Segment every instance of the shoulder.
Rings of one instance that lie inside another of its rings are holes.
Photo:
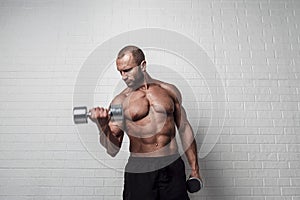
[[[182,98],[180,90],[174,85],[169,83],[163,82],[161,82],[160,85],[163,88],[169,93],[171,97],[178,101],[178,103],[180,103],[181,105],[182,99]]]
[[[111,103],[112,104],[122,104],[122,103],[126,97],[127,89],[124,90],[120,93],[114,97]]]

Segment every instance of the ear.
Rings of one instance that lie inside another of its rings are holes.
[[[143,72],[146,72],[146,61],[144,59],[141,63],[141,68]]]

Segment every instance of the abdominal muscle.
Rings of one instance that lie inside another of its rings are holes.
[[[128,129],[126,132],[129,137],[130,141],[130,148],[131,156],[141,157],[154,157],[172,155],[178,153],[177,144],[175,138],[176,130],[174,124],[173,116],[166,116],[164,113],[164,119],[156,113],[155,121],[150,121],[147,117],[141,120],[148,123],[144,124],[140,122],[136,122],[128,121],[127,124]]]
[[[130,138],[130,151],[131,156],[136,157],[159,157],[177,154],[178,152],[177,144],[175,138],[168,138],[166,139],[165,137],[157,136],[154,143],[148,144],[142,144],[139,140],[141,139],[136,139]],[[138,144],[138,145],[135,144],[139,143]]]

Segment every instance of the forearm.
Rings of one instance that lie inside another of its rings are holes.
[[[193,140],[193,142],[188,146],[183,147],[185,148],[185,154],[187,158],[192,171],[194,172],[192,173],[196,173],[199,174],[198,155],[197,157],[197,146],[195,140]]]
[[[123,137],[123,132],[120,128],[120,125],[116,122],[110,120],[110,117],[108,109],[103,108],[99,107],[97,107],[90,110],[91,114],[90,117],[96,124],[99,130],[99,138],[100,144],[106,148],[107,149],[107,153],[111,155],[112,156],[114,156],[119,152],[121,145]]]
[[[99,128],[99,132],[100,140],[101,145],[106,148],[108,154],[112,155],[110,156],[115,156],[118,152],[120,148],[121,144],[118,137],[115,136],[112,132],[109,126],[107,125],[108,126],[103,126]]]
[[[186,156],[192,171],[192,176],[200,177],[199,172],[200,169],[199,168],[198,160],[197,147],[196,140],[195,142],[193,131],[189,123],[184,123],[186,124],[182,124],[180,131],[182,146],[185,152],[185,154]]]

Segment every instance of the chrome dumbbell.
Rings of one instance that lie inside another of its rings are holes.
[[[193,193],[197,192],[203,188],[204,186],[202,180],[196,177],[190,177],[186,182],[187,191],[191,193]]]
[[[74,107],[73,110],[73,119],[75,124],[79,124],[86,123],[88,122],[88,118],[89,118],[91,114],[88,110],[86,106],[81,106],[79,107]],[[110,117],[114,120],[123,120],[123,112],[122,105],[111,105],[109,112]]]

